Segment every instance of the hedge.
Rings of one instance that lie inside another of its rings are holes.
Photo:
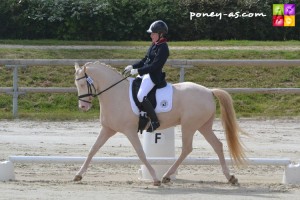
[[[218,40],[227,40],[231,39],[242,40],[298,40],[300,37],[300,16],[299,18],[300,5],[299,1],[293,0],[287,1],[278,1],[275,3],[297,3],[296,10],[298,13],[296,16],[296,27],[272,27],[272,4],[275,2],[271,0],[5,0],[0,2],[0,39],[53,39],[76,40],[144,40],[149,38],[145,31],[154,20],[161,19],[165,21],[168,25],[170,30],[168,36],[172,40],[199,40],[203,39]],[[190,19],[191,12],[202,14],[214,12],[214,13],[233,14],[231,17],[223,15],[222,19],[215,17],[201,17]],[[237,12],[241,13],[263,13],[266,17],[243,17],[235,18],[234,16]]]

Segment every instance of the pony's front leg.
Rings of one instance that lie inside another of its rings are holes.
[[[87,157],[80,169],[77,173],[73,180],[75,181],[79,181],[82,179],[82,175],[86,172],[89,165],[93,157],[97,152],[105,143],[108,139],[116,133],[116,132],[106,127],[103,127],[100,132],[100,133],[97,138],[96,142],[94,144],[91,148]]]
[[[185,158],[191,153],[193,149],[192,145],[193,141],[193,137],[195,132],[194,130],[190,130],[189,128],[184,128],[182,125],[182,151],[179,157],[176,161],[163,176],[162,183],[169,183],[171,180],[171,175],[175,173],[178,168]]]
[[[134,148],[139,158],[144,165],[145,165],[153,179],[154,183],[153,182],[154,186],[160,186],[161,184],[161,182],[157,177],[156,173],[154,169],[150,164],[147,159],[143,149],[140,141],[136,132],[134,131],[133,131],[128,134],[126,134],[126,135]]]

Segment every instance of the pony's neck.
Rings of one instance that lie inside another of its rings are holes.
[[[98,96],[100,107],[101,107],[100,112],[100,118],[102,125],[110,125],[114,124],[114,120],[115,114],[120,112],[120,108],[127,107],[130,105],[128,95],[129,85],[129,81],[126,79],[104,92]],[[89,67],[87,73],[91,76],[94,81],[95,86],[98,92],[103,91],[124,78],[120,73],[110,67],[99,63],[99,64]]]
[[[100,92],[108,88],[114,84],[118,82],[124,78],[121,74],[111,67],[104,64],[98,63],[93,63],[93,64],[87,67],[87,74],[92,77],[93,81],[96,88],[97,92]],[[102,100],[105,96],[107,100],[108,99],[114,98],[116,92],[117,93],[123,93],[124,91],[128,92],[129,85],[129,81],[126,79],[111,88],[99,96]],[[107,93],[108,95],[105,94]]]

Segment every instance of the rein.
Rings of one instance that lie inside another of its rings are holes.
[[[85,73],[85,76],[82,77],[75,80],[77,81],[85,78],[87,83],[88,91],[88,93],[87,94],[79,95],[78,98],[79,100],[87,103],[92,103],[89,101],[83,100],[82,98],[91,96],[94,97],[98,96],[115,86],[120,83],[126,79],[130,76],[130,74],[117,82],[113,84],[107,88],[97,93],[95,86],[94,86],[92,78],[90,77]],[[96,92],[94,93],[93,94],[93,89]]]

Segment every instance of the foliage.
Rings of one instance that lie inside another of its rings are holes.
[[[284,40],[299,39],[300,28],[298,26],[291,28],[280,28],[272,26],[272,7],[273,1],[269,0],[165,0],[161,1],[155,0],[141,0],[137,1],[123,0],[6,0],[0,2],[0,38],[5,39],[44,39],[48,38],[70,40],[145,40],[148,36],[145,32],[151,22],[158,19],[166,21],[170,28],[169,37],[172,40],[197,40],[201,39],[222,40],[234,39],[263,40]],[[267,17],[249,18],[245,18],[223,17],[220,21],[218,18],[206,17],[196,18],[190,21],[190,12],[205,13],[217,12],[226,13],[264,13]],[[300,3],[295,0],[290,0],[289,3],[297,3],[297,11]],[[300,21],[299,13],[296,16],[296,23]]]

